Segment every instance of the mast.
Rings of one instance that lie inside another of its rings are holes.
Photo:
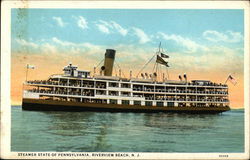
[[[158,75],[162,74],[160,73],[161,74],[157,73],[162,71],[159,71],[160,69],[158,65],[158,63],[167,67],[169,67],[168,62],[165,61],[164,58],[169,58],[169,56],[163,53],[163,48],[161,52],[161,41],[159,44],[158,51],[156,51],[152,58],[146,63],[138,73],[136,77],[138,78],[139,75],[146,66],[152,61],[155,56],[156,58],[156,62],[155,60],[154,66],[152,72],[152,73],[154,76],[155,80],[157,79]],[[169,79],[169,75],[167,70],[167,75]]]
[[[162,74],[161,71],[162,73],[161,65],[159,68],[158,63],[165,66],[166,68],[167,76],[168,80],[169,78],[168,68],[169,66],[167,61],[164,60],[170,57],[168,55],[164,53],[162,46],[161,48],[161,43],[160,41],[158,52],[156,54],[157,57],[155,65],[157,66],[153,68],[157,68],[156,69],[156,70],[155,72],[158,73],[156,74],[161,76]],[[154,69],[153,70],[154,73]],[[164,79],[163,80],[164,82]]]

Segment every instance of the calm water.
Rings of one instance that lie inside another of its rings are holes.
[[[163,113],[114,113],[104,112],[100,113],[94,112],[49,112],[23,111],[20,106],[12,106],[12,120],[11,151],[52,151],[65,152],[69,151],[86,152],[106,152],[110,151],[123,152],[167,152],[171,153],[176,152],[244,152],[244,110],[235,110],[226,112],[222,114],[210,115],[169,114]]]

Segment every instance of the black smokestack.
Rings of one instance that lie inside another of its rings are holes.
[[[112,49],[106,49],[105,57],[104,66],[105,67],[104,74],[106,76],[112,76],[113,66],[115,58],[115,55],[116,51]]]

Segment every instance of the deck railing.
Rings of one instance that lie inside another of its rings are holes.
[[[203,86],[208,86],[208,87],[212,86],[223,87],[227,87],[227,85],[225,84],[209,83],[205,84],[191,83],[186,83],[182,85],[182,86],[184,85],[188,87],[189,86],[198,86],[196,87]],[[52,82],[48,80],[36,80],[32,81],[26,81],[26,83],[31,84],[46,84],[49,85],[47,84],[57,85],[61,83],[59,82]],[[170,86],[172,85],[173,86],[177,86],[175,85],[179,86],[177,84],[161,83],[155,83],[158,84],[166,85],[166,84]],[[66,85],[68,84],[66,83],[65,83]]]
[[[142,90],[144,89],[133,88],[133,91],[148,92],[152,92],[167,93],[194,93],[198,94],[196,93],[203,94],[222,94],[226,95],[229,93],[225,91],[197,91],[181,90],[163,90],[165,89],[159,90],[160,89],[156,90],[150,89]]]
[[[135,86],[132,90],[137,92],[143,92],[160,93],[164,93],[177,94],[175,93],[182,94],[211,94],[224,95],[228,95],[228,91],[208,91],[190,90],[184,90],[176,89],[178,90],[172,89],[162,89],[144,88],[135,88]],[[45,85],[49,85],[64,86],[81,87],[85,88],[97,89],[104,89],[107,87],[104,85],[96,85],[95,88],[93,84],[69,84],[69,85],[66,83],[60,83],[48,81],[28,81],[25,83],[30,84],[36,84],[41,85],[39,84]],[[224,86],[222,85],[221,85],[219,86]]]
[[[215,102],[213,103],[220,102],[229,102],[229,100],[227,99],[199,99],[181,98],[175,98],[157,97],[145,97],[145,100],[157,100],[174,101],[188,101],[211,102]],[[36,93],[44,94],[63,95],[67,96],[67,95],[84,96],[94,96],[94,94],[93,93],[81,92],[82,93],[76,92],[59,91],[41,90],[34,89],[32,90],[26,90],[27,92]],[[120,96],[134,97],[144,97],[141,95],[122,95]],[[110,96],[118,96],[120,95],[115,94],[113,95]],[[105,94],[96,94],[99,95],[107,95]]]

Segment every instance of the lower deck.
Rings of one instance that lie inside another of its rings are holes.
[[[187,106],[177,107],[171,106],[173,107],[155,106],[146,106],[136,105],[114,104],[107,104],[95,103],[91,103],[85,102],[87,103],[68,101],[47,100],[37,99],[32,99],[24,98],[22,104],[22,108],[25,110],[30,110],[51,111],[95,111],[120,112],[151,112],[149,113],[156,112],[174,112],[195,113],[217,113],[224,112],[229,110],[231,109],[227,106],[222,106],[218,107],[218,106],[209,107],[203,106],[199,107]]]

